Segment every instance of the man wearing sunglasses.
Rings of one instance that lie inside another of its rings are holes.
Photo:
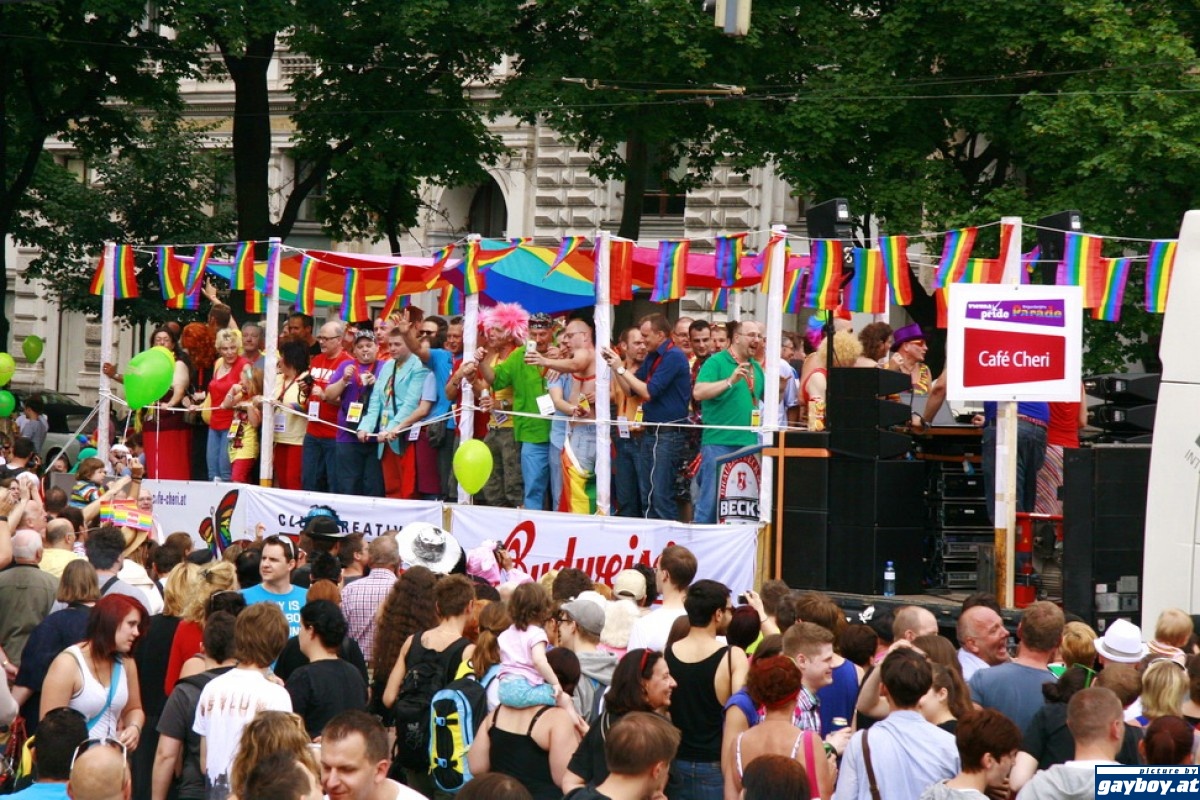
[[[79,745],[74,757],[67,786],[67,795],[74,800],[129,800],[132,793],[131,774],[127,764],[127,752],[125,746],[115,739],[107,738],[98,740],[89,740]]]

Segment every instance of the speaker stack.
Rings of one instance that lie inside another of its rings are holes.
[[[1156,373],[1126,374],[1115,373],[1084,377],[1083,382],[1086,393],[1091,397],[1101,400],[1101,404],[1089,406],[1088,415],[1089,425],[1100,429],[1101,434],[1092,441],[1103,443],[1150,444],[1152,436],[1161,375]]]

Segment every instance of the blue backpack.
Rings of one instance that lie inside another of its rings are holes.
[[[456,794],[472,777],[467,760],[467,756],[479,726],[487,714],[487,688],[498,673],[500,666],[494,665],[480,681],[475,676],[466,663],[457,678],[434,694],[430,707],[430,760],[434,782],[440,791]]]

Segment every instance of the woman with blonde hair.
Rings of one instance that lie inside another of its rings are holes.
[[[234,385],[226,396],[223,406],[233,410],[233,419],[228,432],[229,450],[228,456],[231,466],[231,474],[233,482],[251,484],[260,452],[260,440],[259,429],[262,423],[263,372],[247,362],[239,376],[239,382]]]
[[[809,372],[800,386],[801,402],[800,407],[802,416],[808,420],[809,430],[825,430],[825,401],[829,363],[828,354],[828,339],[823,339],[814,356],[815,369]],[[853,366],[862,354],[862,344],[851,332],[839,331],[833,337],[834,356],[832,366]]]
[[[1189,684],[1186,669],[1174,660],[1161,657],[1150,662],[1143,673],[1141,698],[1142,712],[1136,719],[1136,724],[1145,727],[1157,718],[1167,716],[1182,716],[1182,707],[1184,699],[1188,696]]]
[[[228,482],[232,479],[229,445],[229,433],[235,414],[232,402],[226,402],[235,385],[239,384],[243,370],[251,364],[241,355],[241,339],[239,330],[224,329],[217,332],[215,340],[216,349],[220,357],[213,367],[212,377],[207,387],[208,403],[211,410],[208,420],[209,428],[206,453],[208,480]]]
[[[238,586],[236,568],[228,562],[219,561],[198,569],[193,594],[183,609],[183,613],[172,640],[164,683],[165,692],[169,695],[179,678],[185,661],[201,651],[207,604],[210,597],[218,592],[236,590]]]
[[[230,783],[231,797],[240,797],[244,795],[246,779],[256,764],[267,756],[279,752],[289,753],[317,775],[322,774],[310,746],[310,740],[306,733],[302,719],[294,713],[269,710],[261,712],[246,725],[242,732],[237,752],[230,771]]]

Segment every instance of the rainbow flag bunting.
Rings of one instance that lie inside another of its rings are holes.
[[[610,303],[616,305],[623,301],[633,300],[633,258],[634,242],[629,240],[610,239],[609,249]]]
[[[381,313],[381,317],[390,317],[397,309],[407,307],[410,303],[409,296],[400,293],[401,268],[392,266],[389,270],[387,284],[389,288],[384,307]],[[363,316],[363,320],[368,318]]]
[[[1103,281],[1101,257],[1102,239],[1097,236],[1068,232],[1065,241],[1063,261],[1065,269],[1064,284],[1083,287],[1083,308],[1094,308],[1098,305],[1103,288]]]
[[[254,264],[254,253],[256,242],[239,242],[236,252],[231,273],[231,288],[236,290],[251,291],[255,289]]]
[[[306,254],[302,257],[298,274],[295,307],[298,312],[311,315],[315,312],[316,303],[315,299],[317,272],[319,268],[319,262]]]
[[[879,247],[888,284],[892,302],[898,305],[906,306],[914,302],[907,253],[907,236],[882,236],[879,241]]]
[[[1002,268],[998,259],[973,258],[967,260],[961,273],[951,276],[951,283],[989,284],[998,283]]]
[[[721,287],[712,290],[709,306],[709,311],[726,311],[728,307],[730,289]]]
[[[169,246],[156,247],[156,257],[159,281],[163,298],[169,301],[182,296],[186,290],[186,265],[175,257],[174,248]]]
[[[138,297],[134,249],[129,245],[116,245],[114,255],[116,266],[114,273],[115,281],[113,299],[128,299]],[[103,294],[105,264],[103,251],[90,285],[90,292],[95,295]]]
[[[545,276],[546,278],[555,271],[562,262],[578,249],[585,240],[585,237],[579,236],[568,236],[563,238],[555,258]]]
[[[459,315],[463,313],[463,308],[462,295],[454,286],[447,284],[442,287],[438,302],[438,314],[447,317]]]
[[[811,257],[810,276],[803,301],[805,306],[822,309],[833,309],[837,307],[842,273],[842,243],[836,240],[812,240],[811,245]]]
[[[935,288],[936,320],[936,327],[940,329],[946,329],[948,325],[948,287]]]
[[[264,292],[260,292],[251,287],[245,294],[244,308],[247,313],[252,314],[265,314],[267,296]]]
[[[1166,309],[1169,287],[1177,246],[1177,240],[1155,240],[1150,244],[1145,282],[1145,310],[1150,313],[1165,313]]]
[[[491,250],[483,249],[480,242],[474,241],[468,242],[467,253],[463,266],[464,272],[464,291],[468,294],[478,294],[486,289],[486,271],[492,266],[517,250],[527,240],[509,239],[509,247]]]
[[[799,313],[803,306],[803,301],[808,277],[811,270],[807,267],[802,267],[785,274],[784,301],[784,309],[786,313]]]
[[[876,314],[884,313],[887,307],[886,286],[882,251],[862,248],[852,248],[854,275],[845,287],[845,294],[842,306],[845,310]]]
[[[435,262],[434,266],[436,272],[440,274],[445,265],[451,257],[455,249],[455,244],[450,244],[434,252],[433,257]]]
[[[1031,250],[1021,255],[1022,267],[1019,281],[1023,284],[1027,284],[1031,283],[1031,278],[1041,255],[1040,246],[1036,246]]]
[[[954,281],[952,276],[961,275],[971,254],[977,234],[977,227],[969,227],[961,230],[951,231],[946,234],[943,250],[935,278],[935,286],[939,288]]]
[[[566,441],[561,454],[562,486],[558,511],[582,514],[594,514],[596,510],[596,475],[584,469],[574,453],[569,441]]]
[[[365,282],[362,277],[360,270],[346,267],[344,283],[340,318],[345,321],[352,322],[370,319],[370,314],[366,298]]]
[[[682,298],[686,290],[686,265],[690,244],[688,240],[666,240],[660,242],[653,291],[649,301],[656,303],[669,302]]]
[[[1104,279],[1100,294],[1100,301],[1093,310],[1092,319],[1113,322],[1119,321],[1126,286],[1132,262],[1131,258],[1106,258],[1101,260]]]
[[[206,269],[212,253],[212,245],[201,245],[196,248],[185,278],[184,308],[190,310],[198,310]]]
[[[786,273],[786,266],[790,251],[790,246],[785,235],[772,233],[767,243],[759,257],[761,281],[761,291],[769,292],[772,258],[775,248],[782,244],[784,251],[785,283],[787,282]]]
[[[532,243],[534,237],[510,237],[506,241],[515,248],[521,247]]]
[[[715,250],[714,269],[716,278],[720,281],[722,287],[731,287],[741,278],[739,265],[745,251],[745,243],[748,233],[740,233],[728,236],[716,236],[715,241]]]

